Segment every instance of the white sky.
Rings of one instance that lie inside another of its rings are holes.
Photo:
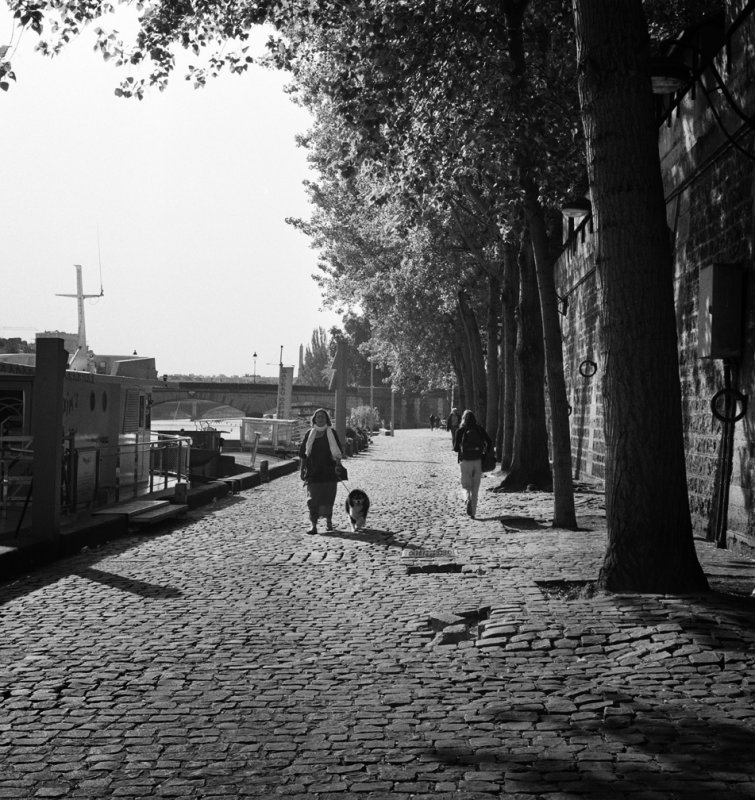
[[[84,303],[88,345],[96,353],[154,355],[158,373],[251,374],[256,350],[258,375],[276,375],[282,345],[284,365],[298,365],[299,345],[309,345],[314,328],[341,324],[334,312],[321,310],[322,300],[312,277],[318,257],[305,236],[284,222],[285,217],[309,216],[303,180],[308,177],[305,152],[294,144],[294,136],[307,130],[310,117],[283,93],[286,76],[253,66],[245,76],[224,75],[196,91],[179,70],[165,92],[154,91],[141,101],[114,97],[121,73],[93,52],[89,32],[53,60],[32,51],[37,36],[26,31],[11,59],[18,80],[0,96],[0,336],[32,339],[36,330],[77,331],[76,300],[55,297],[55,293],[76,293],[76,263],[83,266],[84,293],[99,293],[101,260],[104,297]],[[20,35],[4,3],[0,5],[0,44],[17,44]]]

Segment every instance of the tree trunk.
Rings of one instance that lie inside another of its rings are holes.
[[[466,398],[467,405],[473,412],[478,420],[486,419],[486,390],[485,367],[479,327],[474,311],[470,307],[462,290],[457,294],[457,302],[466,340],[472,381],[472,396]]]
[[[516,344],[517,332],[516,309],[519,292],[519,278],[516,260],[516,246],[508,241],[504,246],[503,254],[504,264],[501,292],[502,316],[501,355],[501,368],[503,384],[501,408],[501,443],[500,451],[502,471],[509,471],[512,463],[516,408]]]
[[[685,466],[671,252],[658,155],[657,132],[649,74],[649,41],[641,0],[607,3],[603,0],[574,0],[579,86],[597,242],[597,273],[602,296],[602,335],[603,403],[606,449],[606,505],[609,543],[598,582],[607,590],[685,593],[707,589],[707,582],[696,555],[690,519]]]
[[[538,189],[528,175],[522,175],[525,213],[532,242],[542,317],[546,375],[547,379],[554,495],[554,508],[553,527],[577,529],[572,472],[571,438],[568,402],[564,374],[562,340],[553,268],[543,210],[538,198]]]
[[[486,361],[487,409],[484,425],[492,441],[496,441],[499,422],[499,379],[499,332],[498,328],[501,317],[501,294],[500,281],[497,276],[489,275],[488,279],[489,287],[489,293],[487,323],[487,357]]]
[[[519,260],[519,305],[517,317],[516,370],[516,419],[511,469],[499,488],[503,490],[520,490],[530,485],[544,491],[552,490],[552,479],[548,455],[544,389],[544,359],[541,316],[532,251],[529,239],[525,234]]]
[[[458,303],[454,320],[454,367],[457,378],[457,387],[456,398],[454,402],[457,408],[462,409],[466,406],[467,398],[473,396],[473,381],[469,355],[466,345],[466,335]]]

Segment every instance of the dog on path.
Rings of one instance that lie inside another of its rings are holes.
[[[364,529],[370,505],[369,497],[362,489],[353,489],[349,493],[345,503],[345,509],[350,519],[352,531],[354,532]]]

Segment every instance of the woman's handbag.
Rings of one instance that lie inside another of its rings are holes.
[[[482,460],[482,471],[487,472],[494,471],[496,467],[495,447],[489,446],[483,451]]]

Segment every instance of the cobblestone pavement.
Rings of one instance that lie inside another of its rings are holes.
[[[0,587],[0,798],[434,798],[706,798],[755,798],[755,602],[744,596],[752,585],[752,563],[699,543],[702,559],[717,585],[747,586],[741,597],[713,593],[695,597],[590,594],[605,542],[602,495],[588,490],[579,492],[580,532],[554,530],[547,525],[549,498],[536,493],[511,495],[487,492],[497,478],[485,476],[476,521],[465,516],[449,435],[427,430],[376,438],[369,451],[349,460],[350,486],[366,487],[372,499],[369,532],[350,533],[341,508],[334,534],[307,537],[304,491],[296,474],[251,489],[157,532],[108,543]]]

